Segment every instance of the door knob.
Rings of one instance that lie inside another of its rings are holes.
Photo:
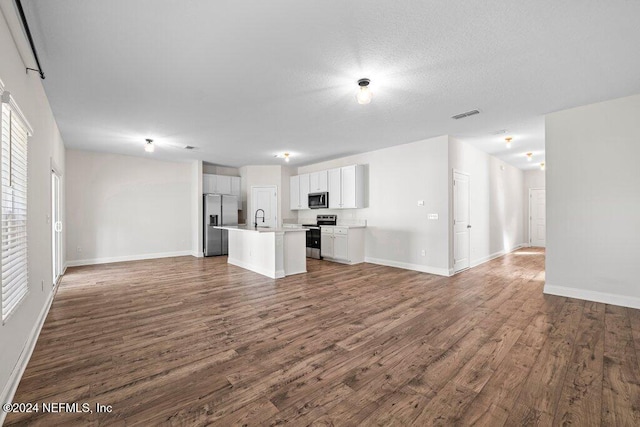
[[[473,227],[471,225],[467,225],[468,230],[469,229]]]

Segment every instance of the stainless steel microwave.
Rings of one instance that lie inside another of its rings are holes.
[[[329,202],[328,200],[329,196],[328,192],[320,192],[318,193],[312,193],[308,194],[308,207],[312,209],[329,208]]]

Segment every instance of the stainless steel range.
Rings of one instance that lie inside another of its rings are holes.
[[[321,259],[321,232],[320,227],[324,225],[330,225],[335,226],[337,223],[337,215],[317,215],[315,224],[303,224],[303,227],[310,229],[306,233],[306,256],[315,259]]]

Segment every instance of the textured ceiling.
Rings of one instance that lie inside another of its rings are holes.
[[[529,2],[499,1],[333,1],[79,0],[23,0],[46,76],[45,87],[67,147],[172,159],[198,159],[227,166],[280,163],[273,154],[286,151],[292,152],[292,165],[301,165],[445,134],[449,134],[522,168],[535,167],[523,155],[529,150],[544,158],[544,113],[640,92],[639,1],[538,0]],[[356,104],[357,79],[369,77],[374,97],[370,105]],[[454,122],[451,115],[477,108],[482,114]],[[158,147],[154,154],[143,153],[144,138],[155,138]],[[506,150],[503,135],[493,135],[502,128],[515,138],[512,149]],[[189,152],[176,147],[193,144],[199,149]]]

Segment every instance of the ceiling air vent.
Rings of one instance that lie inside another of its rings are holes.
[[[478,114],[479,114],[479,111],[477,110],[472,110],[452,116],[452,119],[458,120],[464,118]]]
[[[183,149],[190,150],[194,150],[196,147],[188,145],[187,145],[183,147],[185,148]]]

